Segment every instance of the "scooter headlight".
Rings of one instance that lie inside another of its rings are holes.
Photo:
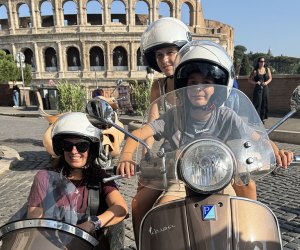
[[[233,177],[234,169],[236,169],[236,161],[232,152],[225,144],[219,141],[210,139],[201,139],[189,145],[182,151],[180,161],[180,170],[183,181],[194,191],[202,193],[212,193],[220,190],[227,186]]]

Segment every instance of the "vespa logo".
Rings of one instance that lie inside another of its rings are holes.
[[[203,220],[216,220],[216,213],[215,206],[213,205],[203,205],[202,208],[202,214]]]
[[[172,228],[176,228],[175,227],[174,225],[167,225],[169,226],[165,226],[161,228],[156,229],[151,226],[150,225],[149,232],[152,236],[153,235],[154,235],[165,232],[172,229]]]

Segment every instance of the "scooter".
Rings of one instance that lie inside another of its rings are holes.
[[[282,244],[280,230],[277,218],[270,208],[260,202],[227,194],[223,191],[232,184],[232,180],[236,185],[247,186],[251,180],[259,180],[276,169],[275,157],[269,139],[268,134],[251,102],[246,95],[239,91],[235,90],[239,97],[239,108],[237,112],[224,106],[227,96],[220,93],[229,93],[225,86],[214,85],[214,92],[220,95],[214,95],[211,104],[215,107],[212,111],[210,120],[201,129],[197,127],[193,136],[190,132],[191,128],[187,114],[191,111],[190,103],[185,100],[187,88],[193,88],[193,86],[181,89],[162,97],[155,102],[158,107],[164,107],[165,100],[171,95],[174,100],[172,109],[165,112],[163,108],[160,109],[160,115],[168,118],[173,124],[166,124],[166,128],[178,130],[177,140],[169,141],[170,146],[166,147],[164,140],[156,141],[150,150],[147,144],[132,134],[122,129],[114,123],[114,117],[112,109],[106,103],[94,102],[87,104],[94,108],[88,110],[90,120],[94,126],[112,126],[122,131],[128,136],[140,143],[142,150],[137,150],[137,158],[136,174],[140,184],[150,188],[166,191],[170,189],[174,192],[181,191],[183,186],[185,190],[184,196],[173,201],[153,207],[144,217],[140,227],[139,248],[143,250],[152,249],[208,249],[282,249]],[[296,111],[300,111],[300,85],[294,92],[291,99]],[[114,176],[103,181],[122,178],[122,176]],[[225,120],[223,115],[231,115],[233,119]]]

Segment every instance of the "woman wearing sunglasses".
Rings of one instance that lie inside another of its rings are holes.
[[[50,170],[54,171],[59,173],[71,181],[79,192],[81,198],[80,207],[75,211],[82,217],[87,219],[82,221],[78,226],[89,232],[96,232],[97,234],[108,233],[112,230],[114,235],[113,246],[109,245],[109,249],[119,249],[123,247],[124,231],[119,229],[114,231],[112,226],[107,232],[103,229],[119,223],[124,219],[128,212],[127,204],[113,181],[106,183],[102,182],[103,178],[108,177],[105,171],[94,164],[94,161],[98,155],[99,151],[99,139],[102,132],[91,124],[84,113],[74,112],[68,113],[60,117],[55,124],[52,131],[52,141],[54,151],[59,157],[53,161]],[[48,187],[50,182],[49,171],[41,170],[36,175],[31,190],[28,201],[28,209],[27,214],[29,218],[44,218],[43,200],[49,191]],[[96,214],[92,214],[90,202],[91,185],[95,191],[95,185],[100,191],[96,193],[99,198]],[[57,210],[66,209],[58,206],[60,198],[55,199]],[[85,214],[89,216],[81,216]]]
[[[268,118],[268,108],[269,90],[268,85],[272,80],[272,75],[270,70],[266,65],[266,59],[263,57],[259,57],[257,61],[256,65],[250,76],[248,80],[251,83],[255,85],[255,87],[253,93],[253,104],[255,107],[260,117],[264,124],[264,120]]]

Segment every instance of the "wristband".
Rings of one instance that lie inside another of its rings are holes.
[[[99,230],[100,229],[102,225],[101,220],[97,217],[99,216],[90,216],[89,219],[89,221],[93,223],[95,227],[95,230]]]

